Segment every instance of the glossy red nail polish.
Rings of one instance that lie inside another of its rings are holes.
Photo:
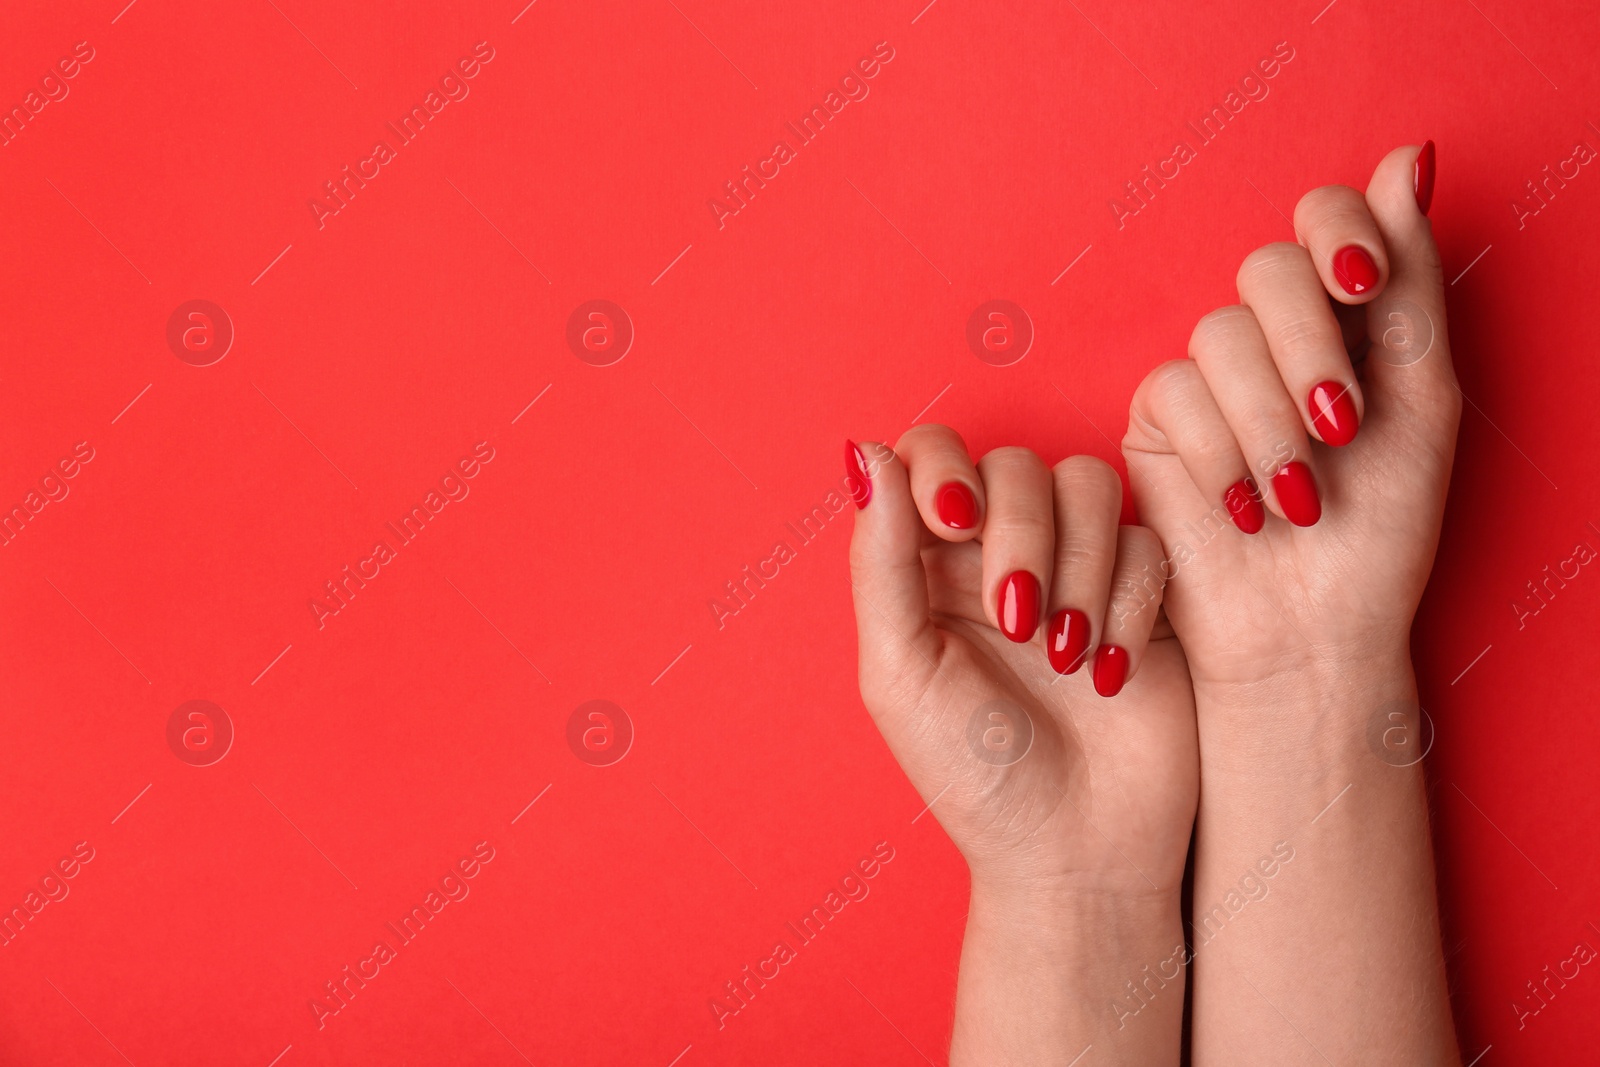
[[[997,609],[999,627],[1006,637],[1015,642],[1021,643],[1029,641],[1036,631],[1039,619],[1040,603],[1040,588],[1037,579],[1027,571],[1015,571],[1003,581],[999,589]]]
[[[1076,609],[1062,609],[1052,616],[1047,632],[1046,646],[1048,658],[1052,667],[1058,674],[1071,675],[1083,665],[1089,648],[1090,634],[1089,620],[1085,613]]]
[[[961,530],[973,529],[977,524],[978,512],[975,496],[971,489],[962,482],[952,481],[943,485],[936,494],[936,508],[941,522],[952,529]]]
[[[1283,466],[1273,477],[1273,488],[1281,507],[1289,521],[1297,526],[1306,527],[1313,525],[1320,519],[1321,506],[1314,478],[1309,468],[1303,462],[1295,461]]]
[[[1231,485],[1224,495],[1224,504],[1236,526],[1245,534],[1253,534],[1260,531],[1265,521],[1265,510],[1259,490],[1253,480],[1248,476]]]
[[[872,498],[872,484],[868,475],[866,458],[858,446],[850,440],[846,440],[844,451],[847,484],[850,496],[858,509],[864,509]]]
[[[1345,291],[1351,295],[1360,295],[1369,291],[1377,285],[1379,278],[1377,265],[1369,253],[1359,245],[1351,245],[1337,250],[1332,259],[1332,265],[1336,278]]]
[[[1113,697],[1121,691],[1125,683],[1129,662],[1128,653],[1122,647],[1113,645],[1103,645],[1096,651],[1093,678],[1095,689],[1102,697]]]
[[[1421,149],[1415,162],[1414,177],[1414,190],[1418,209],[1423,215],[1427,215],[1431,206],[1435,176],[1435,165],[1436,159],[1434,142],[1428,140]]]
[[[1325,443],[1332,446],[1343,446],[1354,440],[1359,425],[1355,403],[1350,391],[1354,387],[1331,381],[1318,384],[1311,390],[1307,402],[1308,410],[1318,434]]]

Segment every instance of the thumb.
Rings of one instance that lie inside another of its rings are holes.
[[[1375,402],[1374,417],[1410,431],[1446,456],[1452,449],[1462,399],[1453,369],[1446,326],[1444,292],[1439,251],[1423,208],[1431,204],[1434,151],[1431,142],[1421,150],[1407,145],[1390,152],[1378,165],[1366,192],[1368,207],[1379,228],[1389,254],[1391,276],[1383,294],[1366,306],[1367,332],[1372,344],[1366,366],[1366,395]]]
[[[911,493],[907,469],[887,444],[845,442],[844,459],[852,497],[858,509],[850,550],[851,575],[860,650],[860,679],[863,696],[874,714],[897,694],[920,693],[937,673],[940,639],[930,620],[927,581],[921,550],[926,530]]]

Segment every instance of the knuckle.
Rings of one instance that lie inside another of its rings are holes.
[[[1243,305],[1231,305],[1211,311],[1198,321],[1191,335],[1189,351],[1192,358],[1201,359],[1209,352],[1229,346],[1249,331],[1259,332],[1259,326],[1252,311]]]
[[[978,464],[987,478],[993,473],[1003,472],[1008,474],[1028,476],[1045,472],[1046,468],[1039,456],[1030,449],[1022,446],[1002,446],[989,451]]]
[[[1236,287],[1243,292],[1290,277],[1302,274],[1308,261],[1309,253],[1300,245],[1289,242],[1274,242],[1253,250],[1242,262],[1236,277]]]
[[[1294,223],[1297,231],[1313,228],[1327,215],[1348,213],[1353,203],[1365,200],[1360,192],[1347,185],[1334,184],[1319,187],[1306,192],[1297,203],[1294,213]]]

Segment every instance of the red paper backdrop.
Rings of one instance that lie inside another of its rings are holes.
[[[1007,443],[1114,458],[1132,388],[1152,364],[1181,354],[1194,319],[1224,302],[1246,251],[1290,233],[1283,217],[1312,185],[1363,182],[1389,147],[1435,138],[1440,160],[1436,202],[1466,414],[1443,549],[1416,638],[1426,706],[1438,727],[1431,768],[1448,953],[1465,1050],[1486,1066],[1588,1060],[1600,1035],[1600,974],[1586,968],[1519,1029],[1515,1004],[1581,940],[1598,946],[1593,654],[1600,581],[1585,568],[1520,618],[1514,603],[1596,531],[1595,315],[1600,175],[1591,164],[1519,213],[1526,183],[1600,140],[1600,26],[1585,2],[1019,4],[1004,10],[963,0],[767,7],[693,0],[372,5],[289,1],[100,0],[6,12],[0,105],[16,108],[0,158],[5,214],[1,505],[45,504],[0,551],[5,746],[0,906],[57,893],[0,954],[0,1059],[7,1063],[917,1063],[944,1058],[966,890],[964,868],[859,706],[845,564],[849,519],[826,512],[844,436],[893,438],[920,416],[957,424],[976,450]],[[894,855],[847,910],[720,1030],[707,1004],[880,843]],[[1293,56],[1215,140],[1133,215],[1110,204],[1283,41]],[[482,841],[492,853],[431,923],[320,1025],[310,1002],[361,960]],[[1022,305],[1037,333],[1027,357],[1006,368],[980,362],[963,338],[973,308],[994,297]],[[567,742],[574,709],[597,698],[622,707],[635,736],[620,763],[588,766]],[[602,298],[626,309],[632,346],[609,367],[582,361],[565,339],[574,309]],[[173,313],[197,298],[220,306],[235,336],[219,363],[192,366],[166,340]],[[873,51],[890,55],[814,141],[777,166],[772,145]],[[235,736],[220,763],[186,764],[168,722],[192,699],[220,706]],[[476,448],[494,458],[476,465],[412,544],[389,531]],[[337,613],[320,619],[308,604],[382,540],[397,550]],[[707,207],[748,164],[771,177],[735,215]],[[389,128],[433,92],[438,110],[409,144]],[[745,579],[783,540],[796,552],[764,586]],[[336,214],[323,183],[367,173]],[[821,505],[827,521],[804,543],[788,526]],[[479,46],[471,79],[440,80]]]

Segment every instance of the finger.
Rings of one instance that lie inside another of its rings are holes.
[[[1115,556],[1122,488],[1118,475],[1107,463],[1095,457],[1080,455],[1065,459],[1052,469],[1056,538],[1054,567],[1046,613],[1049,620],[1045,641],[1048,660],[1058,674],[1070,674],[1078,670],[1098,641],[1106,608]]]
[[[1261,247],[1247,256],[1236,278],[1241,302],[1252,310],[1267,340],[1271,355],[1290,397],[1300,400],[1302,425],[1328,445],[1343,446],[1355,438],[1363,403],[1339,324],[1312,259],[1312,253],[1298,245],[1281,242]]]
[[[1311,526],[1320,518],[1321,506],[1311,462],[1309,440],[1295,403],[1289,398],[1258,321],[1248,307],[1233,307],[1216,310],[1201,319],[1190,339],[1189,353],[1200,369],[1209,390],[1252,471],[1270,487],[1266,502],[1273,512],[1298,526]]]
[[[858,509],[850,550],[851,574],[860,651],[860,683],[869,708],[879,706],[879,698],[901,690],[919,691],[936,672],[939,641],[929,616],[927,581],[920,551],[926,531],[912,498],[906,467],[885,444],[865,443],[859,446],[845,442],[845,486]]]
[[[1421,151],[1409,145],[1392,151],[1377,167],[1367,192],[1367,203],[1390,252],[1392,276],[1381,297],[1367,307],[1367,330],[1373,344],[1367,363],[1368,389],[1385,416],[1416,422],[1445,448],[1452,446],[1461,402],[1452,363],[1446,327],[1444,288],[1439,254],[1425,210],[1432,200],[1433,151],[1431,141]]]
[[[1020,447],[1005,447],[987,453],[977,465],[985,487],[987,508],[982,535],[982,564],[984,599],[991,623],[1014,642],[1028,642],[1036,632],[1052,572],[1055,543],[1052,484],[1049,470],[1034,452]]]
[[[963,440],[954,430],[939,424],[925,424],[914,427],[899,439],[894,450],[910,472],[912,496],[927,528],[943,540],[957,542],[969,540],[978,535],[982,520],[984,493],[981,481]]]
[[[1166,448],[1177,455],[1188,475],[1216,515],[1219,501],[1223,512],[1242,533],[1255,534],[1264,526],[1266,512],[1258,484],[1196,361],[1184,359],[1161,364],[1141,382],[1130,408],[1131,416],[1162,436]]]
[[[1361,193],[1346,186],[1326,186],[1307,193],[1296,205],[1293,227],[1311,254],[1326,290],[1334,299],[1347,304],[1367,303],[1381,291],[1388,273],[1388,260],[1383,241]]]
[[[1160,540],[1154,532],[1145,527],[1127,525],[1120,527],[1103,638],[1096,650],[1093,675],[1096,692],[1105,697],[1116,696],[1135,675],[1147,647],[1163,598],[1166,568]]]

